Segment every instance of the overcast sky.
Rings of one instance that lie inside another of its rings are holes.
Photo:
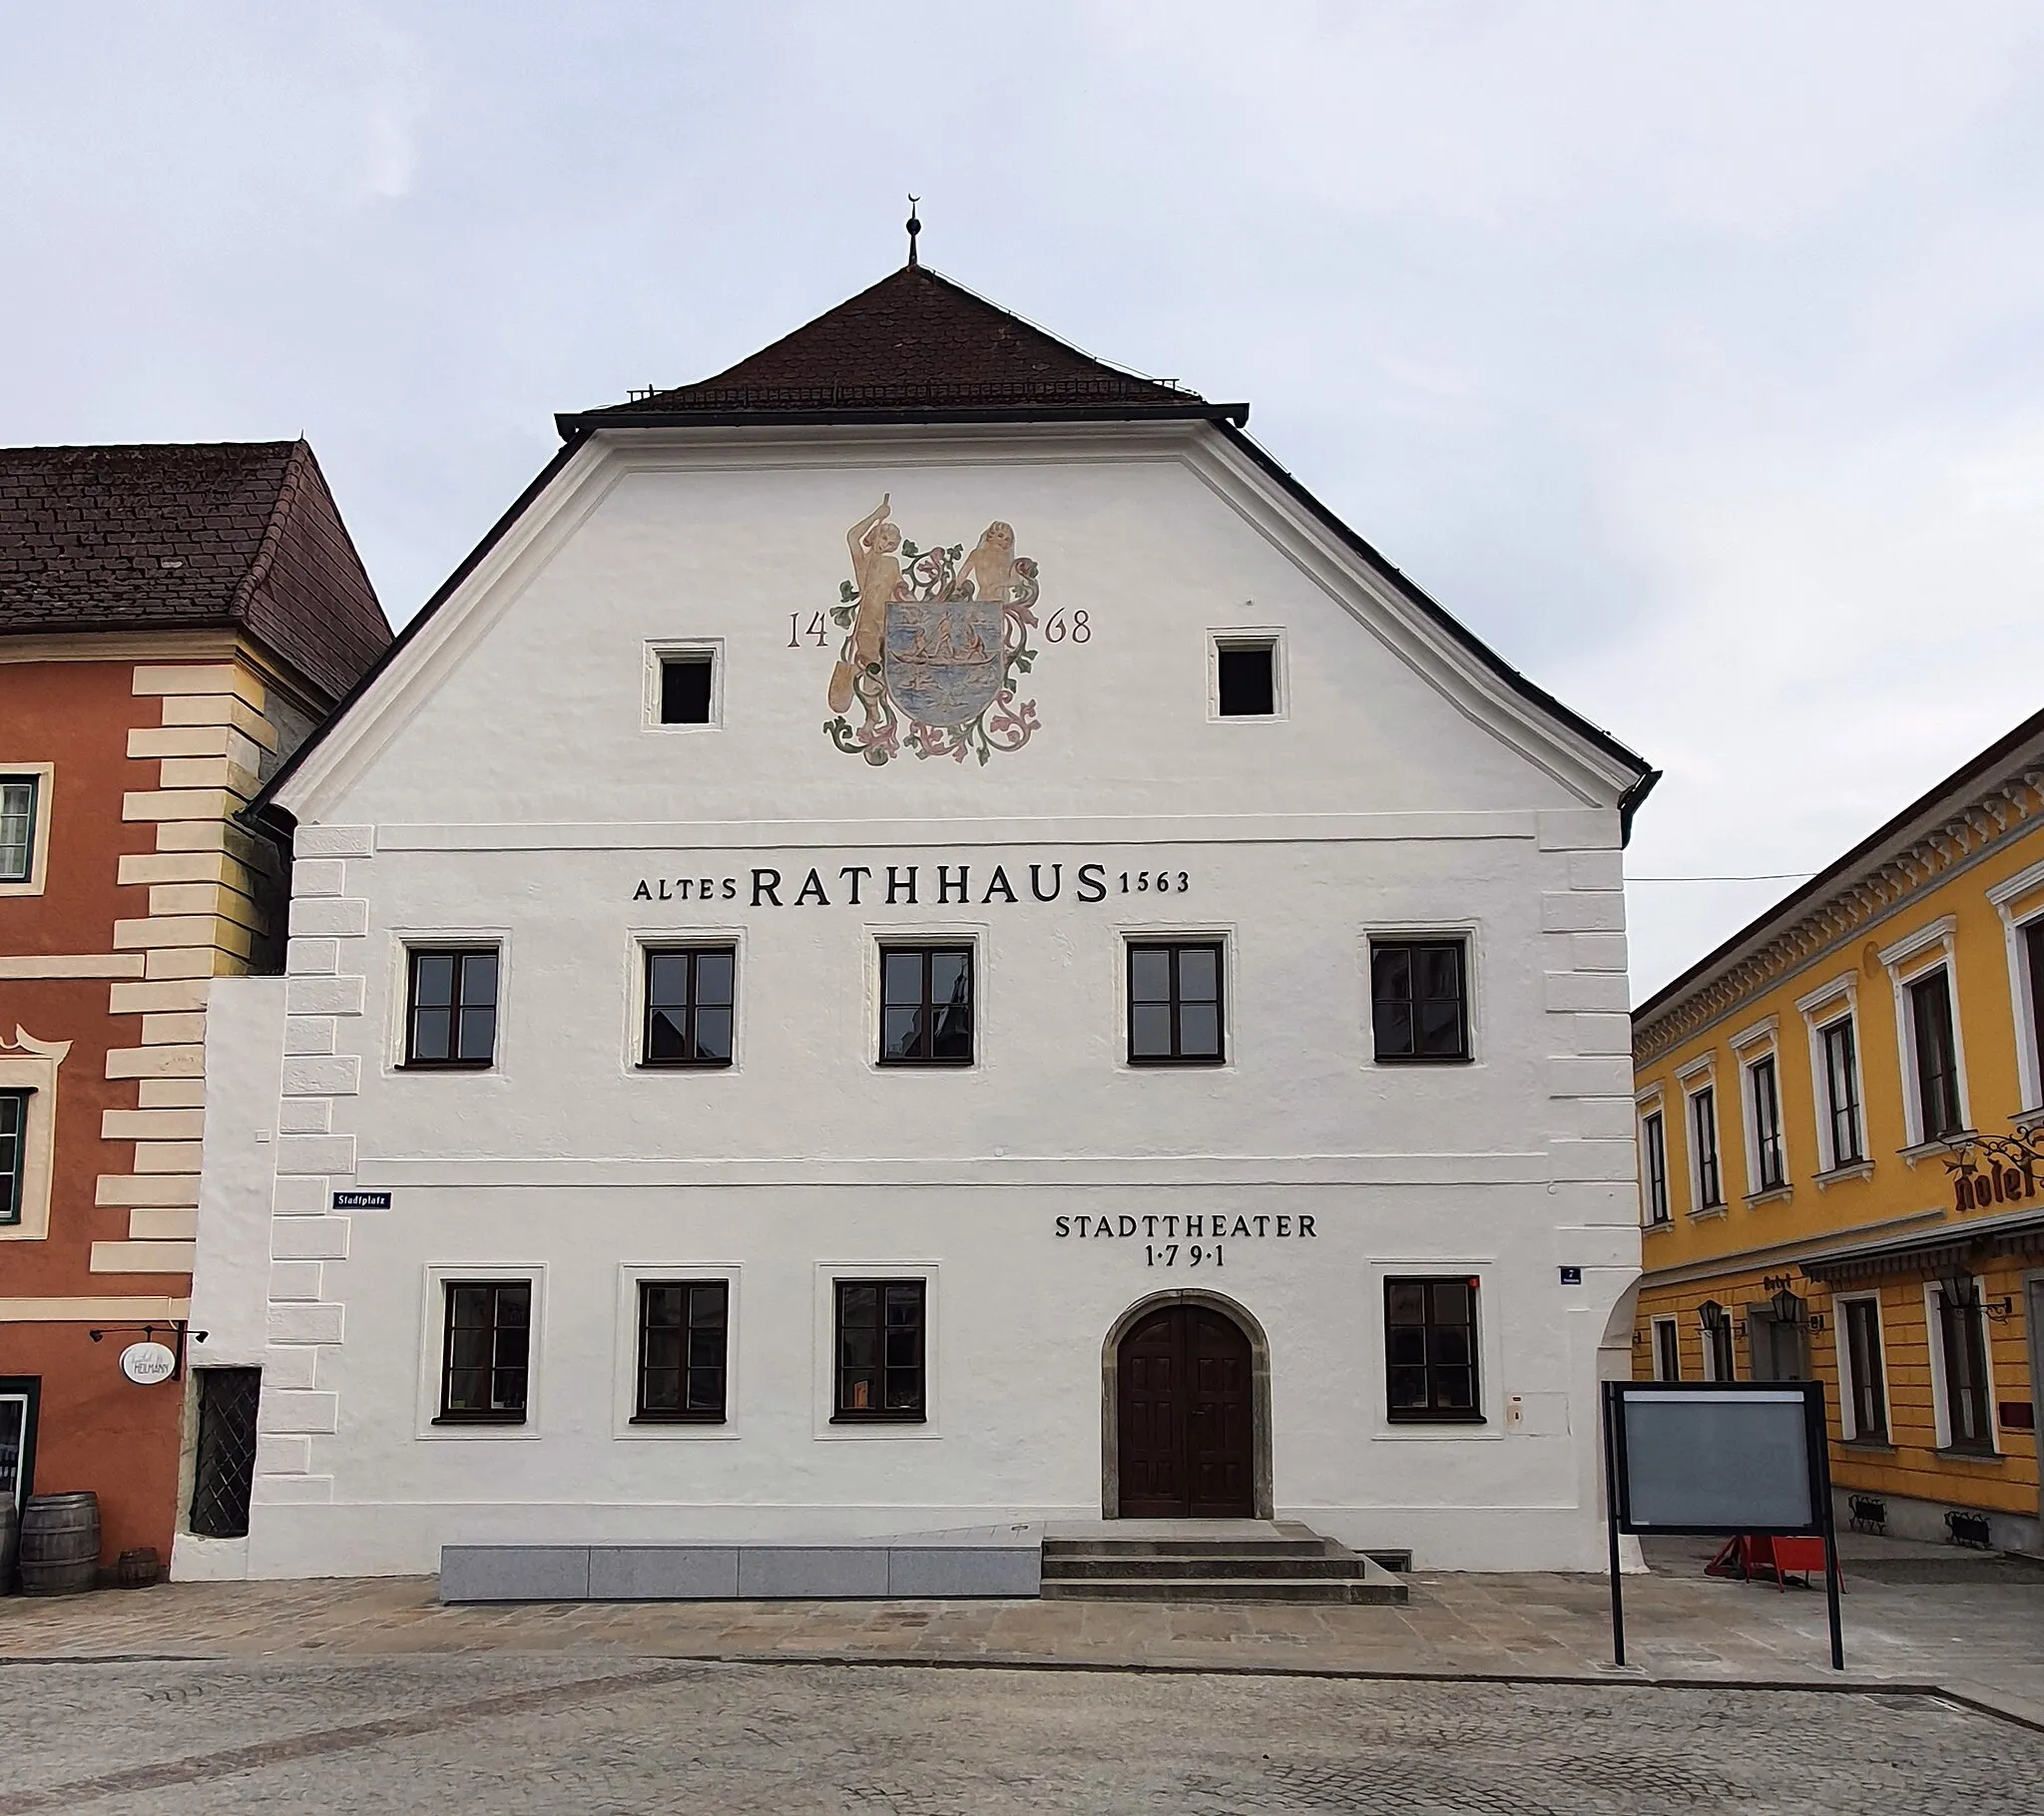
[[[906,189],[922,194],[927,261],[1094,353],[1255,407],[1251,429],[1315,492],[1512,662],[1667,769],[1628,857],[1637,878],[1812,871],[2044,700],[2044,15],[2036,4],[1456,3],[862,4],[8,4],[0,7],[0,437],[11,443],[310,437],[394,622],[408,618],[556,446],[550,413],[712,373],[897,265]],[[1636,994],[1643,997],[1791,885],[1641,882],[1632,890]]]

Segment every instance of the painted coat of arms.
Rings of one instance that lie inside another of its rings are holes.
[[[1018,750],[1038,727],[1034,700],[1017,700],[1017,681],[1031,671],[1038,652],[1028,645],[1039,593],[1036,563],[1015,553],[1014,531],[1006,522],[991,522],[969,554],[961,544],[923,549],[903,539],[886,497],[846,535],[854,579],[843,584],[831,619],[847,634],[829,683],[828,704],[835,716],[822,727],[838,747],[878,766],[909,749],[920,758],[974,756],[983,765],[994,750]]]

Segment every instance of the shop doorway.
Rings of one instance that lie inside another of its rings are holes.
[[[1113,1483],[1112,1515],[1134,1518],[1268,1518],[1268,1436],[1260,1416],[1268,1407],[1268,1367],[1259,1368],[1258,1346],[1243,1323],[1222,1301],[1175,1294],[1171,1299],[1136,1308],[1112,1340],[1113,1390],[1110,1461]]]

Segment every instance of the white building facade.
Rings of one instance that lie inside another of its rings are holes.
[[[717,381],[566,421],[564,451],[267,796],[295,843],[288,975],[216,987],[195,1317],[209,1361],[264,1371],[249,1538],[179,1542],[181,1575],[428,1573],[444,1545],[693,1543],[871,1536],[1054,1518],[1277,1516],[1437,1568],[1576,1569],[1601,1565],[1596,1381],[1623,1374],[1639,1255],[1620,846],[1647,766],[1505,669],[1258,453],[1228,409],[1097,366],[914,265]]]

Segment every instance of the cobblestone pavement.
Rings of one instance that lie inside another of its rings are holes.
[[[1748,1812],[2034,1813],[2044,1744],[2032,1731],[1929,1695],[1644,1685],[1330,1680],[1280,1676],[616,1661],[497,1653],[393,1659],[292,1658],[4,1666],[8,1742],[0,1760],[0,1816],[121,1810],[127,1816],[485,1811],[494,1813],[834,1812],[939,1816],[1025,1811],[1227,1813],[1495,1811],[1530,1816],[1734,1808]]]
[[[0,1599],[0,1658],[512,1653],[609,1658],[766,1658],[1120,1664],[1157,1667],[1601,1678],[1610,1676],[1609,1592],[1601,1577],[1416,1575],[1405,1606],[1036,1601],[439,1605],[430,1579],[158,1586],[51,1600]],[[1849,1677],[1947,1687],[2044,1726],[2044,1581],[1975,1576],[1966,1580],[1903,1584],[1849,1576],[1843,1617]],[[1822,1594],[1702,1579],[1698,1559],[1679,1556],[1626,1583],[1630,1662],[1658,1680],[1771,1682],[1831,1680]]]

